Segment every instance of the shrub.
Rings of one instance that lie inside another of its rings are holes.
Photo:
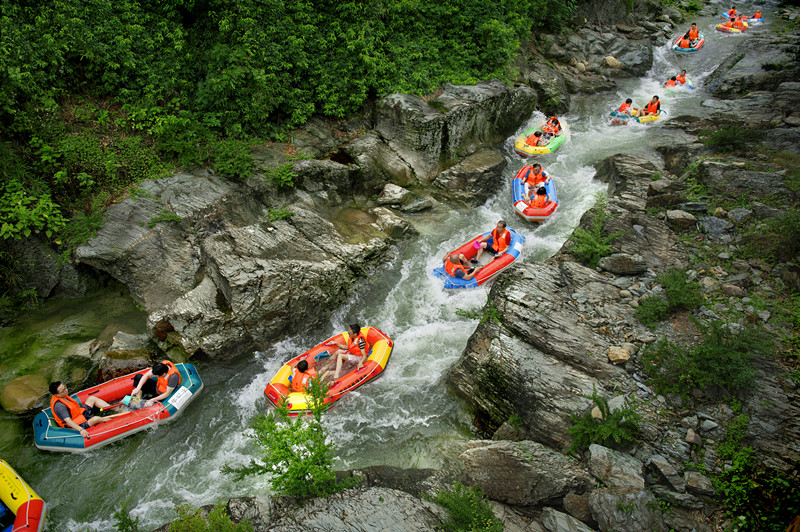
[[[338,482],[333,466],[333,444],[329,442],[321,420],[327,405],[323,403],[328,387],[318,378],[313,378],[307,388],[310,399],[311,418],[300,415],[294,418],[289,417],[288,407],[284,404],[267,413],[257,416],[251,423],[251,436],[261,449],[262,464],[252,460],[248,466],[238,468],[224,467],[223,472],[231,474],[238,480],[250,475],[263,474],[269,475],[269,481],[275,494],[303,498],[326,496],[352,486],[356,480],[351,477]]]
[[[139,523],[139,517],[133,518],[130,515],[128,507],[130,501],[129,499],[122,503],[120,507],[112,516],[115,522],[114,527],[118,532],[140,532]]]
[[[596,203],[593,216],[588,230],[578,227],[574,228],[573,232],[567,237],[570,243],[569,252],[577,258],[580,263],[592,268],[597,266],[600,259],[611,254],[613,250],[610,244],[623,233],[619,232],[607,234],[604,225],[606,220],[612,217],[607,211],[607,202],[604,194],[600,193],[596,197]]]
[[[267,172],[267,177],[265,180],[273,183],[280,188],[287,187],[293,187],[294,185],[293,179],[297,177],[293,170],[294,162],[288,162],[276,168],[272,169]]]
[[[693,280],[690,281],[686,271],[682,269],[672,269],[666,273],[662,274],[657,277],[657,281],[662,285],[671,311],[680,309],[689,310],[693,310],[702,304],[703,300],[699,283]]]
[[[203,512],[188,505],[180,505],[175,508],[178,514],[178,519],[170,524],[169,528],[169,532],[250,532],[254,529],[248,520],[244,520],[238,523],[234,523],[227,512],[224,504],[220,502],[204,517]]]
[[[293,212],[285,208],[280,208],[276,209],[274,208],[270,208],[268,213],[267,220],[269,222],[273,222],[289,218],[293,215]]]
[[[216,143],[213,154],[215,171],[219,174],[242,180],[252,176],[255,164],[250,153],[250,144],[244,141],[234,140],[224,140]]]
[[[746,128],[738,125],[723,127],[709,134],[703,142],[707,145],[714,147],[721,152],[731,152],[738,151],[744,148],[746,144],[746,139],[750,136]]]
[[[470,319],[478,319],[480,324],[490,319],[499,325],[501,322],[501,315],[498,309],[494,305],[490,299],[482,309],[475,309],[470,311],[459,308],[456,309],[455,313],[456,315]]]
[[[640,301],[639,307],[636,308],[635,313],[638,319],[643,323],[651,328],[655,328],[659,321],[669,315],[670,309],[669,303],[662,297],[658,295],[648,295]]]
[[[148,229],[152,229],[157,223],[164,222],[179,222],[182,220],[181,217],[170,211],[166,209],[162,209],[158,215],[149,220],[146,225]]]
[[[758,226],[745,234],[741,255],[747,257],[758,257],[772,263],[777,263],[797,260],[800,249],[800,211],[791,208],[778,218],[767,221],[764,225]]]
[[[475,531],[502,532],[503,524],[493,513],[491,507],[485,499],[479,489],[475,487],[468,488],[456,481],[451,490],[439,492],[432,500],[444,507],[451,518],[442,524],[442,530],[449,532]]]
[[[601,419],[594,418],[589,410],[581,416],[572,415],[570,420],[574,423],[568,430],[568,434],[574,439],[567,453],[586,451],[591,444],[598,444],[606,447],[619,449],[630,445],[637,440],[639,432],[639,421],[641,417],[632,406],[626,404],[612,412],[609,407],[608,401],[594,390],[590,398],[601,412]]]

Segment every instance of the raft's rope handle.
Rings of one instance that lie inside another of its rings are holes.
[[[28,503],[26,506],[26,515],[25,524],[18,528],[12,528],[12,532],[18,531],[28,527],[30,516],[29,514],[30,510],[30,502],[33,497],[30,491],[29,491],[27,483],[21,478],[11,466],[4,462],[3,464],[14,476],[20,483],[28,498]]]

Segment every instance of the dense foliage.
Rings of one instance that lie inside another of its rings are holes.
[[[608,233],[605,227],[605,222],[613,216],[607,209],[607,200],[605,194],[599,192],[596,197],[596,202],[593,208],[591,222],[588,229],[581,227],[575,227],[573,231],[567,235],[569,244],[568,251],[581,263],[592,268],[596,267],[601,259],[612,254],[613,250],[611,243],[624,233],[619,232]]]
[[[477,487],[467,487],[456,481],[451,489],[443,491],[437,494],[432,500],[446,508],[450,518],[441,524],[441,529],[448,532],[500,532],[504,529],[502,522],[495,516],[489,503],[485,500],[483,495]]]
[[[639,306],[636,310],[636,315],[642,322],[652,327],[656,326],[658,322],[666,317],[671,313],[678,310],[692,310],[702,305],[703,299],[699,283],[695,280],[690,278],[685,269],[673,269],[658,276],[657,280],[663,288],[663,298],[659,295],[651,295],[642,299]]]
[[[628,447],[637,440],[639,433],[639,423],[641,416],[632,405],[625,404],[612,411],[606,398],[598,395],[594,389],[591,397],[589,397],[600,412],[600,418],[595,418],[590,410],[579,416],[575,415],[571,416],[572,426],[568,429],[568,433],[573,439],[568,453],[586,451],[591,444],[598,444],[609,448],[620,449]]]

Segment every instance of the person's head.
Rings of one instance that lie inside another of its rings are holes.
[[[66,385],[60,381],[57,381],[50,383],[49,388],[50,393],[55,396],[65,396],[68,392]]]
[[[541,170],[541,165],[538,163],[536,163],[532,165],[533,170],[537,171]]]
[[[696,26],[697,28],[696,23],[692,23],[691,26],[692,28],[696,28]]]
[[[659,97],[656,95],[654,95],[651,101],[655,102],[659,100]]]
[[[459,256],[456,254],[451,254],[449,257],[450,262],[454,264],[458,264],[460,261]]]
[[[676,79],[677,81],[676,76],[672,76],[671,79],[672,81],[676,81]]]
[[[359,334],[361,327],[358,323],[352,323],[349,327],[349,332],[351,335],[355,335]]]
[[[164,364],[160,362],[155,362],[151,368],[153,375],[158,376],[165,375],[168,371],[168,367]]]
[[[627,98],[629,99],[626,99],[625,103],[630,104],[634,103],[633,102],[631,98]]]
[[[542,133],[541,131],[535,131],[534,134],[535,137],[541,137]]]
[[[684,69],[685,70],[681,70],[680,74],[683,75],[687,74],[686,73],[686,70]]]
[[[504,220],[500,220],[497,224],[497,229],[500,231],[504,230],[506,227],[506,223]]]
[[[299,372],[304,373],[308,370],[308,362],[304,359],[297,363],[296,367]]]
[[[540,196],[546,196],[546,188],[544,187],[540,187],[536,192],[537,195]]]

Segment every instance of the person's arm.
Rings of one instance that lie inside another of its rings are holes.
[[[68,426],[77,431],[85,438],[89,438],[89,434],[85,429],[81,427],[69,417],[65,418],[64,417],[64,421]]]
[[[149,380],[152,375],[152,369],[146,372],[139,381],[138,385],[134,389],[131,393],[131,396],[140,396],[142,392],[141,391],[145,383]]]
[[[179,376],[176,372],[176,374],[171,375],[168,381],[166,391],[163,393],[145,402],[145,406],[148,407],[170,396],[170,395],[174,390],[177,386],[179,381]]]

